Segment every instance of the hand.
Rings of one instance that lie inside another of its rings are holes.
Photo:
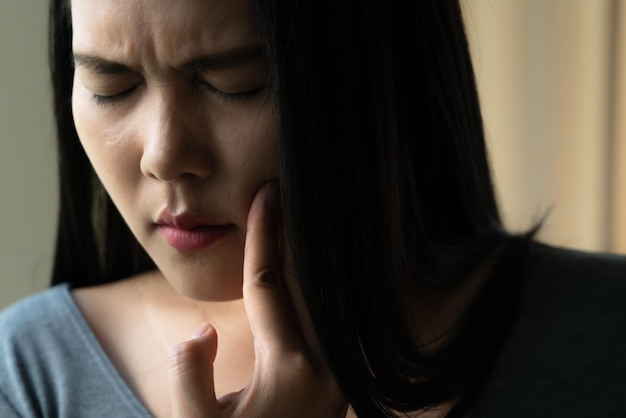
[[[254,198],[248,217],[244,262],[243,298],[254,339],[255,355],[254,375],[248,385],[239,392],[217,399],[214,388],[213,363],[217,350],[217,333],[209,324],[198,330],[199,335],[177,346],[172,356],[169,377],[174,418],[203,418],[252,417],[256,418],[309,417],[345,417],[347,404],[330,371],[322,354],[303,300],[298,281],[290,267],[290,256],[287,250],[281,257],[279,232],[281,224],[278,200],[278,186],[273,182],[262,186]]]

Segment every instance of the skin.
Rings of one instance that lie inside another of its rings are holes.
[[[99,177],[134,234],[175,289],[195,300],[233,300],[241,297],[243,251],[248,213],[254,194],[264,182],[277,177],[278,163],[277,125],[270,96],[266,95],[267,71],[265,63],[259,56],[217,69],[200,70],[188,67],[199,58],[261,48],[253,12],[246,1],[166,1],[72,0],[73,48],[76,66],[72,103],[77,133]],[[231,233],[203,251],[180,251],[165,243],[155,223],[163,211],[194,214],[214,224],[232,225]],[[121,71],[113,71],[108,63],[126,67]],[[236,94],[257,91],[254,95]]]
[[[288,248],[279,251],[281,223],[277,202],[278,150],[278,129],[254,11],[246,0],[71,0],[75,73],[72,104],[76,130],[94,169],[133,233],[158,266],[158,270],[110,284],[75,290],[73,296],[102,347],[128,385],[155,417],[346,417],[347,405],[324,360],[303,302],[297,279],[291,275]],[[416,333],[425,341],[434,340],[458,318],[479,290],[489,271],[477,273],[459,287],[443,293],[426,289],[414,289]],[[186,252],[173,247],[160,235],[157,220],[164,211],[193,214],[218,225],[229,225],[229,232],[210,247]],[[442,416],[449,406],[419,416]]]
[[[266,88],[267,74],[254,14],[246,0],[193,0],[174,2],[163,0],[75,0],[71,2],[75,72],[72,106],[76,128],[82,144],[98,176],[137,239],[158,265],[158,271],[103,286],[77,290],[72,294],[105,351],[129,386],[154,415],[161,417],[302,416],[345,416],[347,405],[322,358],[294,279],[282,274],[286,255],[279,252],[278,190],[275,182],[267,183],[278,176],[278,137],[272,97]],[[158,219],[163,211],[192,214],[215,224],[230,225],[229,232],[212,246],[187,252],[170,246],[159,232]],[[200,332],[189,340],[193,328],[201,323]]]

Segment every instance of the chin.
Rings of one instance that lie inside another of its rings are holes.
[[[177,279],[175,278],[171,279],[166,275],[166,279],[179,294],[193,300],[219,302],[237,300],[243,298],[242,289],[242,279],[225,281],[221,280],[207,280],[206,278],[202,280]]]
[[[176,292],[190,299],[201,301],[230,301],[242,298],[244,238],[237,236],[231,236],[216,245],[196,251],[180,251],[170,247],[161,242],[149,242],[145,248],[166,280]]]
[[[242,275],[241,268],[236,272],[215,271],[208,271],[205,269],[199,272],[184,268],[168,269],[166,265],[159,268],[165,279],[176,292],[190,299],[201,301],[230,301],[242,298]]]

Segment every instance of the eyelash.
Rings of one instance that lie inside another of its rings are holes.
[[[200,85],[211,93],[217,95],[226,102],[238,103],[255,98],[257,96],[267,87],[265,85],[252,90],[235,93],[227,93],[219,90],[207,82],[199,80],[198,82]],[[138,86],[136,86],[118,94],[109,96],[93,94],[93,98],[99,106],[111,106],[130,96]]]
[[[107,96],[103,95],[93,94],[93,98],[99,106],[108,106],[113,105],[131,95],[136,88],[136,86],[116,95]]]
[[[217,95],[225,101],[230,102],[238,103],[243,102],[247,100],[251,100],[260,94],[264,89],[265,91],[266,86],[262,86],[251,90],[235,93],[227,93],[220,90],[216,88],[212,85],[204,81],[200,80],[199,83],[200,85],[211,93]]]

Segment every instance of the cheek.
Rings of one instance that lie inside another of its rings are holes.
[[[278,124],[272,101],[269,97],[264,104],[256,103],[226,106],[217,101],[208,104],[186,103],[187,126],[192,128],[183,134],[172,135],[176,140],[171,152],[161,156],[161,163],[173,163],[172,157],[182,145],[196,146],[199,142],[203,144],[197,151],[205,154],[215,164],[210,171],[211,178],[207,178],[200,199],[218,197],[239,214],[243,224],[250,203],[261,184],[279,175],[279,151]],[[152,201],[157,194],[164,198],[162,187],[155,180],[144,176],[141,166],[145,148],[156,138],[149,135],[151,123],[155,120],[163,121],[175,115],[164,114],[148,118],[148,114],[153,115],[146,108],[151,102],[139,102],[128,109],[104,108],[94,103],[89,92],[75,83],[72,103],[76,128],[85,151],[104,186],[124,217],[129,221],[134,207],[139,207],[140,199]],[[164,141],[172,140],[167,138],[159,138]]]
[[[141,151],[133,141],[129,121],[114,120],[107,116],[105,112],[92,102],[89,96],[75,89],[72,100],[72,106],[75,126],[81,143],[96,173],[116,204],[121,203],[127,195],[132,196],[132,191],[137,184],[140,173],[138,168],[141,155]]]
[[[251,182],[257,185],[278,176],[279,168],[279,132],[277,118],[273,109],[272,103],[268,101],[262,108],[256,106],[246,115],[239,115],[229,118],[229,123],[222,126],[223,133],[220,137],[226,139],[222,143],[222,153],[230,162],[233,177],[245,177],[245,182]]]

